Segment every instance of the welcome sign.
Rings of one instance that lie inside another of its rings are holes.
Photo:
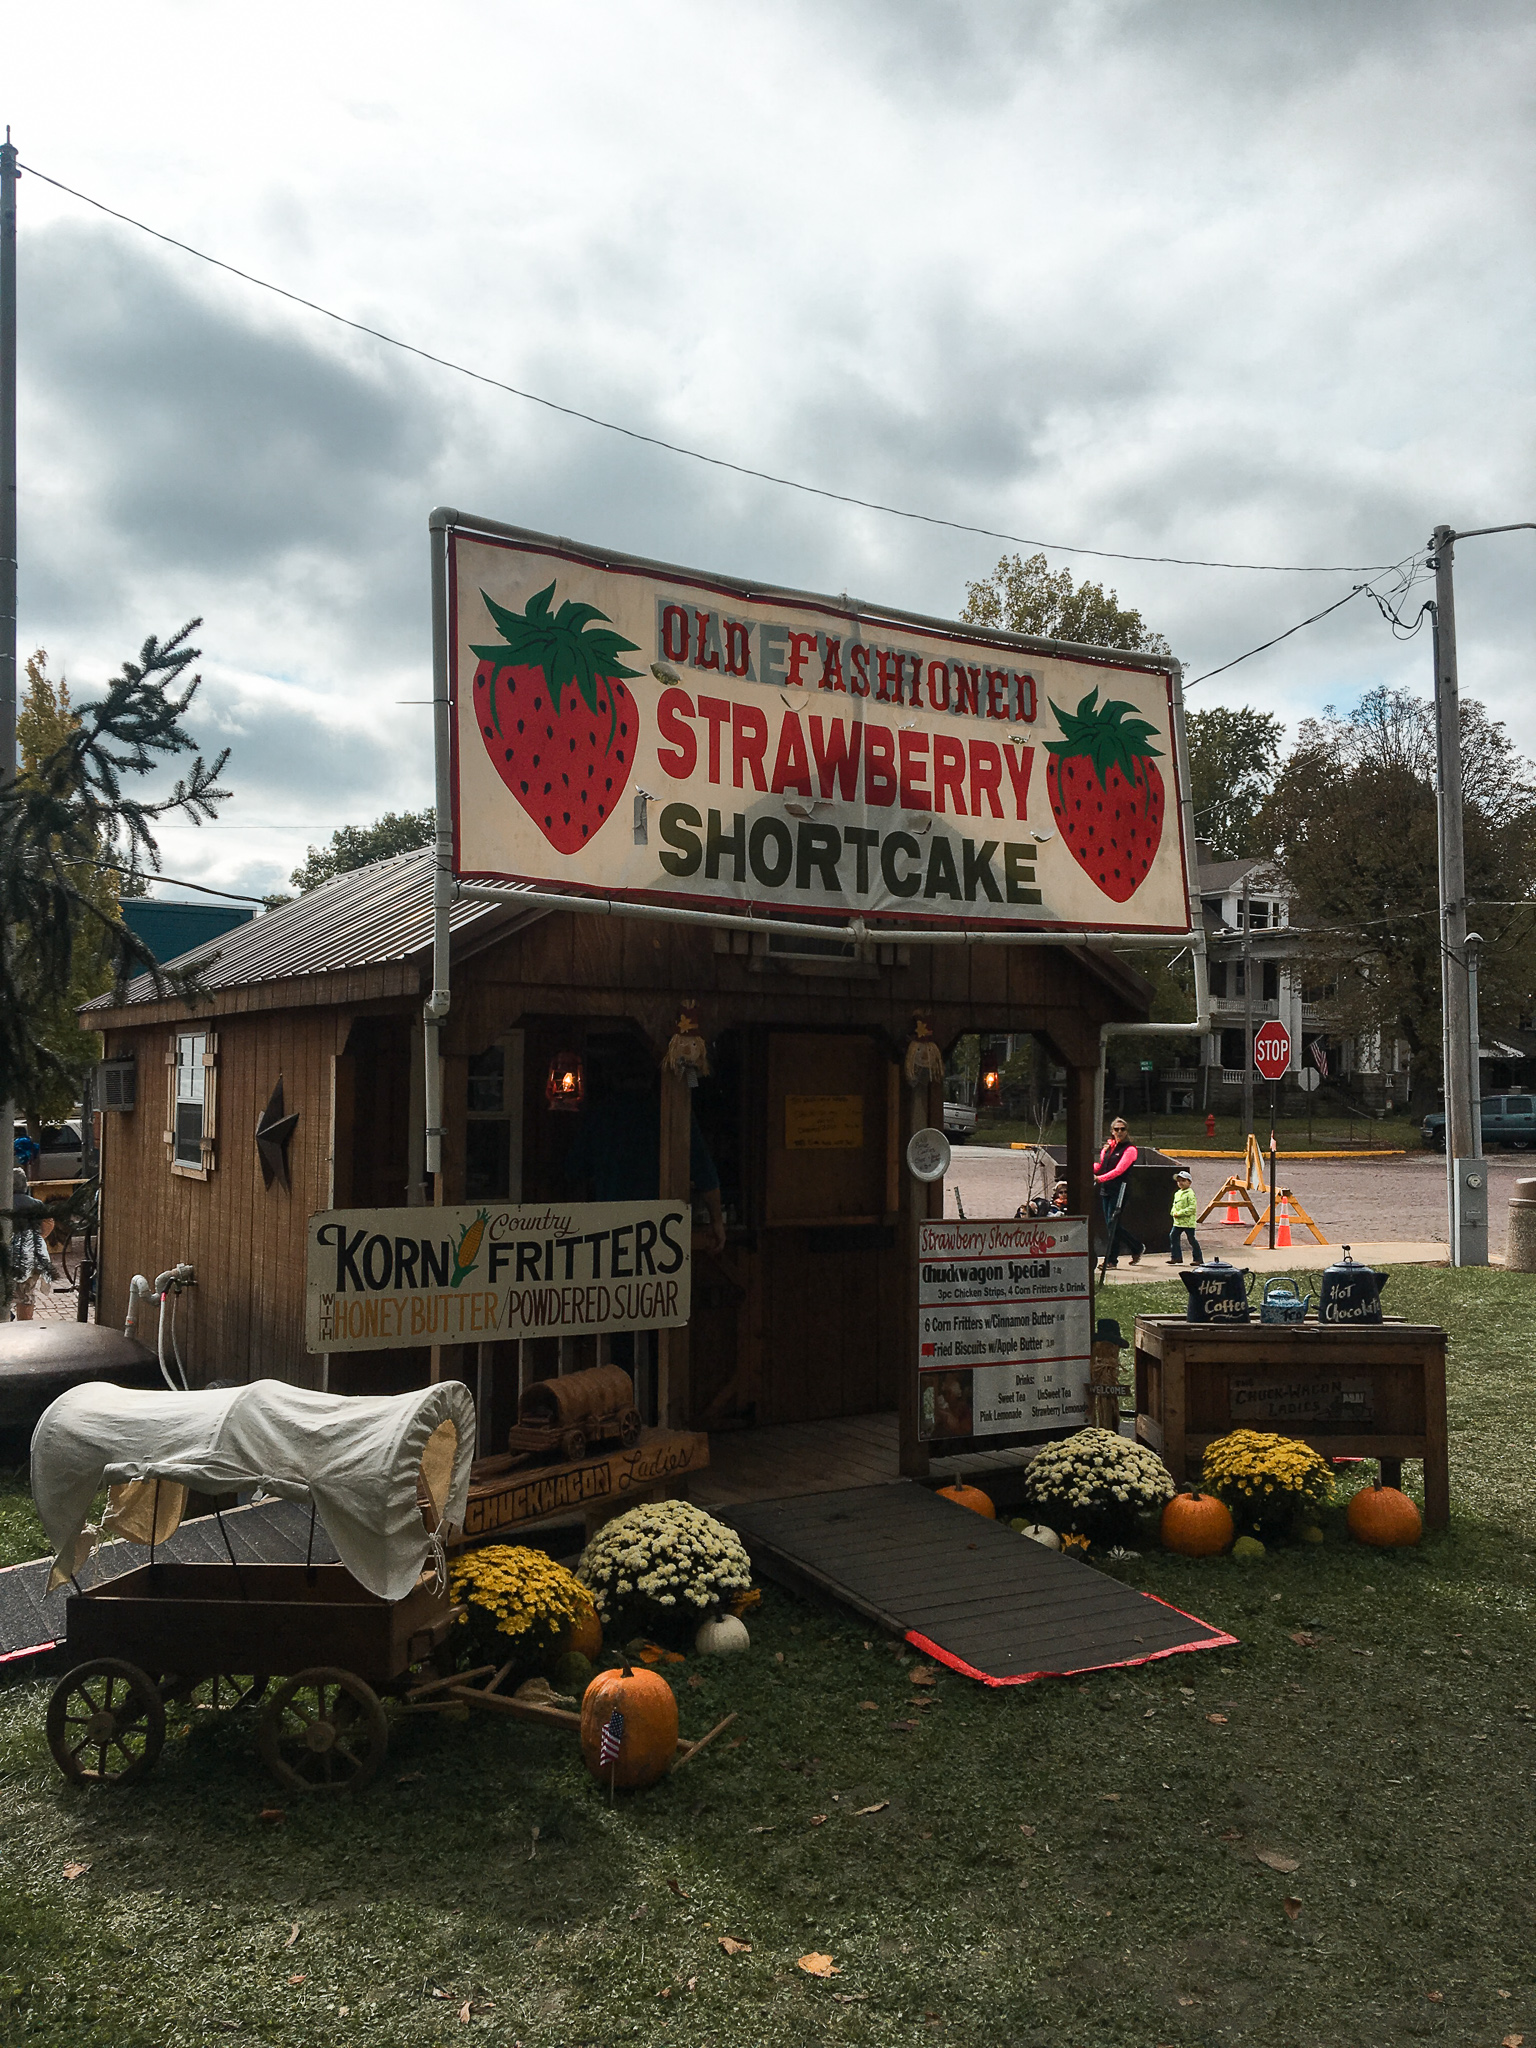
[[[686,1204],[664,1200],[607,1203],[496,1205],[329,1211],[310,1216],[307,1253],[306,1340],[310,1352],[373,1350],[684,1326],[690,1310],[692,1212]]]
[[[1068,659],[892,613],[865,616],[841,599],[737,591],[690,572],[605,560],[562,540],[504,539],[455,529],[447,536],[455,869],[459,876],[735,912],[752,907],[832,920],[1180,933],[1190,927],[1170,674],[1115,657]]]

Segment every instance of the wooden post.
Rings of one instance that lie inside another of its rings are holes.
[[[911,1135],[931,1122],[941,1126],[943,1091],[941,1083],[913,1088],[903,1083],[904,1109],[900,1127],[899,1185],[901,1189],[899,1236],[902,1255],[903,1312],[900,1320],[901,1354],[898,1364],[898,1411],[899,1473],[904,1477],[923,1478],[929,1474],[929,1452],[920,1435],[918,1280],[919,1225],[930,1216],[930,1191],[936,1187],[942,1216],[943,1182],[923,1183],[909,1172],[904,1153]]]
[[[1070,1213],[1088,1216],[1090,1222],[1089,1241],[1091,1262],[1096,1227],[1097,1203],[1093,1179],[1093,1165],[1099,1146],[1099,1135],[1094,1126],[1096,1069],[1068,1066],[1066,1103],[1068,1208]]]
[[[691,1093],[685,1082],[664,1065],[660,1078],[660,1171],[658,1192],[661,1199],[681,1201],[688,1213],[691,1231]],[[689,1381],[689,1330],[685,1327],[657,1332],[657,1424],[662,1428],[679,1427],[691,1412]]]

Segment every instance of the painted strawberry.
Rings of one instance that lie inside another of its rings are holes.
[[[501,779],[559,853],[573,854],[589,841],[618,804],[631,771],[639,722],[636,702],[622,679],[639,674],[617,659],[636,645],[620,637],[596,607],[568,599],[551,615],[555,582],[531,597],[521,615],[481,595],[503,644],[471,647],[478,660],[473,682],[473,701],[482,739]]]
[[[1096,687],[1081,700],[1074,715],[1052,704],[1063,737],[1048,743],[1047,783],[1053,811],[1069,851],[1102,892],[1117,902],[1126,902],[1147,876],[1161,840],[1164,810],[1164,782],[1154,760],[1159,751],[1148,744],[1154,729],[1130,704],[1113,700],[1098,708]]]

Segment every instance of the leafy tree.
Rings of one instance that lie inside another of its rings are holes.
[[[1257,827],[1264,843],[1273,846],[1300,898],[1306,979],[1333,990],[1328,1002],[1338,1028],[1355,1035],[1380,1031],[1408,1042],[1415,1074],[1433,1083],[1441,1074],[1441,990],[1433,705],[1407,692],[1383,687],[1371,692],[1347,715],[1327,706],[1321,718],[1304,722]],[[1461,701],[1467,889],[1485,942],[1480,969],[1480,1006],[1483,1031],[1515,1028],[1530,1008],[1536,973],[1532,913],[1500,905],[1536,903],[1536,795],[1531,768],[1480,703]]]
[[[404,852],[432,845],[435,833],[435,809],[429,806],[420,812],[386,812],[370,826],[344,826],[333,833],[329,848],[308,847],[306,861],[292,872],[291,882],[302,893],[308,893],[340,874]],[[289,899],[270,899],[271,906]]]
[[[1255,831],[1258,815],[1272,790],[1279,770],[1284,724],[1279,717],[1250,708],[1218,706],[1186,715],[1192,800],[1197,836],[1209,842],[1217,859],[1232,860],[1269,851]]]
[[[216,785],[229,753],[206,763],[182,721],[201,680],[182,681],[199,652],[185,643],[199,621],[193,620],[164,643],[152,635],[109,685],[104,699],[75,708],[39,667],[21,726],[26,770],[0,792],[0,1096],[37,1112],[63,1089],[72,1101],[83,1071],[77,1047],[57,1042],[60,1021],[80,983],[124,982],[133,974],[148,974],[161,994],[194,992],[191,974],[161,969],[146,945],[121,921],[117,898],[138,891],[160,863],[154,823],[173,813],[201,823],[228,793]],[[149,775],[173,754],[194,753],[191,772],[158,800],[130,795],[128,778]]]
[[[1100,583],[1084,583],[1075,587],[1071,573],[1066,567],[1052,575],[1044,552],[1025,559],[1016,553],[1001,558],[992,576],[967,584],[967,600],[959,616],[967,623],[1092,646],[1169,654],[1168,641],[1147,627],[1139,611],[1121,606],[1115,591],[1106,592]]]

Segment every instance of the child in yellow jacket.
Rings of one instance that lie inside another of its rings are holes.
[[[1169,1264],[1177,1266],[1183,1263],[1181,1255],[1181,1237],[1187,1236],[1193,1264],[1203,1264],[1203,1257],[1196,1237],[1197,1207],[1189,1172],[1181,1170],[1175,1176],[1175,1191],[1171,1210],[1170,1253]]]

